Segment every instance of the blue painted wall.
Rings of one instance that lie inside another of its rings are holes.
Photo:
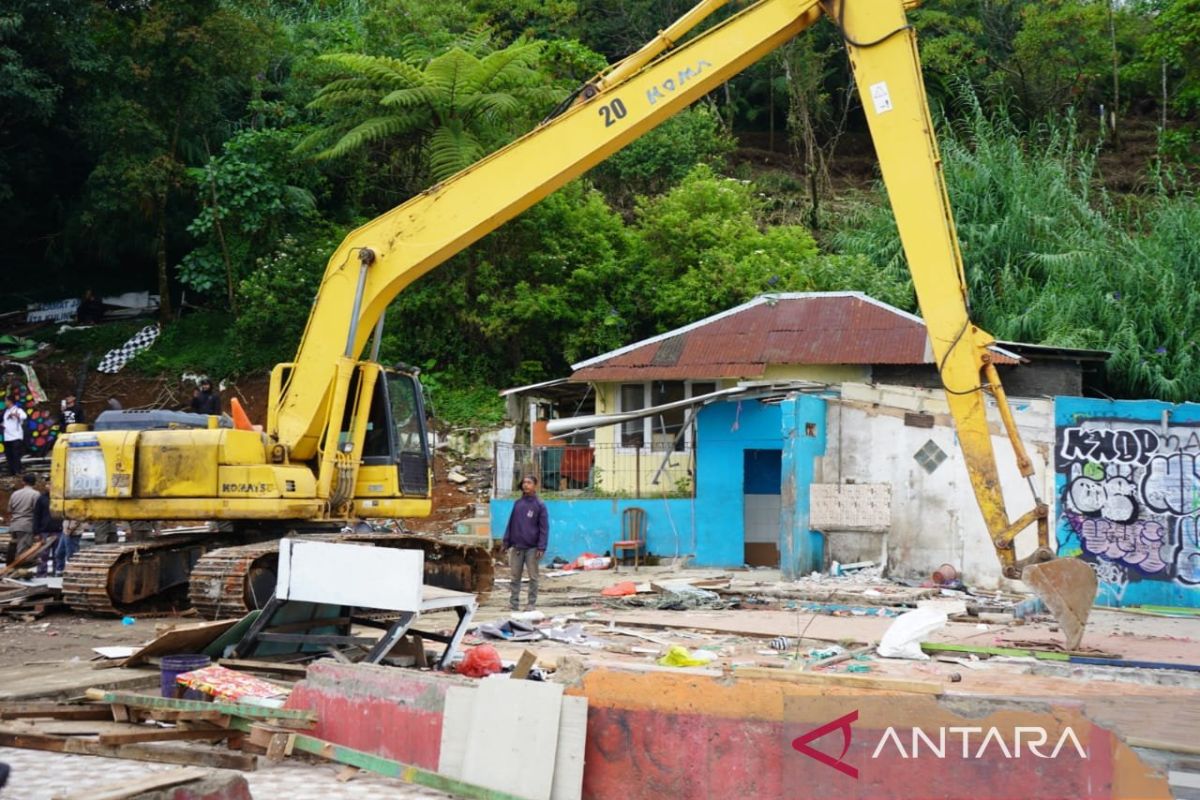
[[[554,499],[547,501],[551,528],[547,560],[559,556],[568,561],[585,552],[604,554],[620,536],[620,514],[626,507],[639,506],[647,512],[647,542],[649,551],[660,556],[692,554],[696,566],[731,567],[744,564],[744,452],[749,449],[782,449],[783,490],[785,495],[781,515],[780,553],[785,571],[806,573],[820,564],[819,538],[808,529],[808,487],[812,480],[815,459],[825,452],[825,403],[821,398],[805,395],[769,405],[755,401],[720,403],[705,407],[697,416],[697,462],[695,499]],[[502,537],[514,500],[493,498],[490,507],[493,536]],[[794,497],[789,501],[788,486],[793,487]]]
[[[781,565],[785,578],[799,577],[821,567],[823,560],[822,548],[823,538],[809,528],[810,493],[809,488],[814,478],[815,460],[826,452],[826,402],[818,396],[800,395],[784,400],[780,407],[783,445],[783,501],[781,505],[781,537],[780,541]]]
[[[1200,607],[1200,404],[1175,405],[1156,401],[1108,401],[1059,396],[1055,402],[1056,434],[1056,530],[1059,555],[1082,557],[1094,567],[1101,582],[1097,603],[1111,606],[1156,605]]]
[[[611,551],[613,542],[621,539],[621,515],[624,509],[633,506],[645,509],[647,516],[647,551],[663,558],[691,552],[692,501],[688,499],[550,499],[546,503],[550,519],[550,532],[545,561],[549,562],[557,556],[569,562],[586,552],[601,555]],[[490,504],[491,528],[495,539],[502,538],[515,499],[493,499]]]

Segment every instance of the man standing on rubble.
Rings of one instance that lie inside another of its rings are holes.
[[[32,474],[25,474],[22,479],[23,485],[10,496],[8,509],[10,541],[6,560],[6,564],[11,566],[17,556],[33,545],[35,533],[35,512],[40,494],[35,488],[36,476]]]
[[[525,476],[521,482],[522,496],[515,503],[501,545],[508,551],[511,574],[510,607],[513,611],[519,610],[520,588],[523,572],[528,574],[529,587],[526,610],[531,611],[536,608],[538,588],[538,565],[547,548],[549,527],[548,513],[545,505],[537,495],[538,479],[533,476]]]

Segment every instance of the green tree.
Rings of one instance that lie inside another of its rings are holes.
[[[821,255],[809,230],[795,224],[761,228],[762,205],[751,183],[724,178],[702,165],[695,168],[678,187],[660,197],[641,201],[636,228],[639,244],[634,263],[645,266],[632,277],[636,296],[646,299],[640,309],[645,326],[660,331],[679,326],[746,301],[763,292],[858,290],[890,303],[905,303],[909,291],[905,281],[893,271],[879,271],[864,258],[843,258]]]
[[[89,132],[101,155],[88,181],[88,211],[84,219],[95,242],[116,243],[117,251],[129,252],[117,234],[140,224],[148,233],[133,239],[133,244],[148,242],[156,267],[163,319],[172,317],[168,245],[173,226],[170,201],[182,188],[190,155],[202,153],[204,140],[216,137],[236,110],[236,102],[266,58],[258,46],[263,32],[248,19],[217,0],[157,0],[153,3],[108,5],[99,37],[114,60],[113,89],[91,109]]]
[[[536,112],[544,112],[557,94],[546,75],[538,67],[541,44],[522,41],[495,50],[487,34],[475,34],[436,56],[429,57],[412,44],[398,58],[348,53],[331,54],[325,58],[342,69],[345,75],[324,85],[310,106],[328,115],[328,122],[300,144],[303,151],[316,151],[319,158],[335,158],[369,146],[385,144],[400,150],[406,140],[427,151],[428,175],[434,180],[444,179],[475,162],[510,137],[519,124],[528,123]]]
[[[238,307],[235,289],[250,264],[275,246],[284,233],[312,220],[317,212],[313,189],[323,183],[317,170],[292,155],[298,135],[292,131],[250,129],[241,132],[224,143],[221,155],[212,157],[204,167],[188,170],[201,210],[187,229],[201,244],[182,259],[179,271],[181,282],[200,293],[209,293],[224,282],[230,309],[236,313]]]

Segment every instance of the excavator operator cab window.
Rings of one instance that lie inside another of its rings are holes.
[[[386,371],[387,380],[378,385],[386,385],[392,427],[394,431],[395,453],[400,472],[400,484],[403,493],[407,495],[429,496],[429,453],[426,429],[422,387],[415,376],[398,372]]]

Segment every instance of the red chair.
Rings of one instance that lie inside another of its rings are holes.
[[[634,570],[638,570],[639,554],[645,550],[646,526],[646,515],[643,509],[636,507],[629,507],[624,510],[622,517],[622,539],[614,542],[612,549],[615,571],[619,571],[619,565],[623,559],[622,552],[632,550],[634,555]]]

